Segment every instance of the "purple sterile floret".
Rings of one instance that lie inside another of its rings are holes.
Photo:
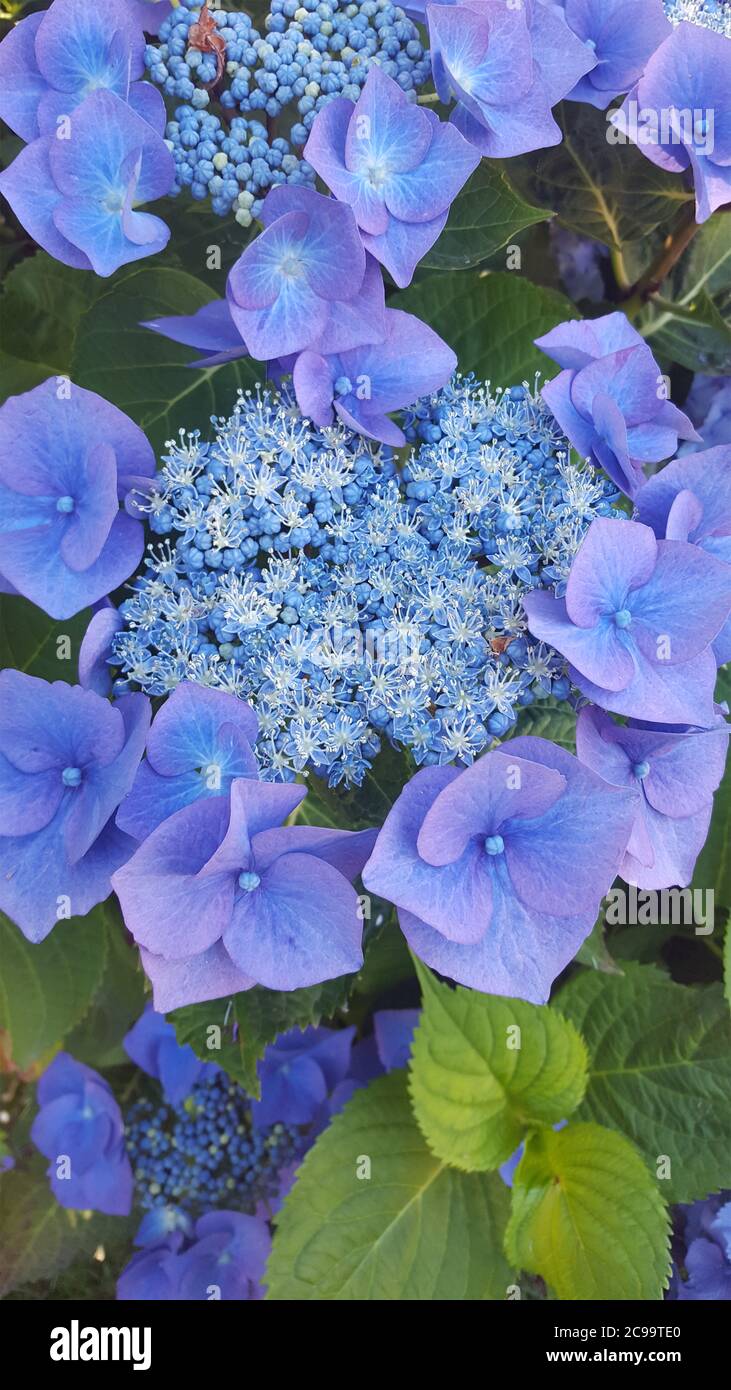
[[[336,98],[321,109],[313,125],[303,154],[336,196],[352,208],[366,247],[388,270],[398,286],[409,285],[417,263],[435,242],[445,224],[450,203],[479,163],[479,153],[467,143],[454,126],[441,122],[436,114],[412,103],[395,80],[373,65],[356,105],[344,98]]]
[[[130,1059],[149,1075],[160,1081],[165,1097],[171,1105],[177,1106],[186,1100],[195,1084],[208,1072],[215,1070],[211,1065],[199,1060],[190,1046],[178,1043],[173,1025],[149,1005],[124,1039],[123,1045]]]
[[[658,541],[649,527],[635,521],[598,519],[592,523],[572,564],[564,599],[536,589],[523,600],[530,631],[568,658],[571,678],[582,693],[599,706],[637,719],[711,727],[716,721],[713,699],[716,669],[711,643],[721,630],[731,611],[731,571],[727,565],[694,546],[682,541]]]
[[[112,1215],[128,1215],[132,1206],[133,1176],[125,1146],[122,1114],[107,1083],[97,1072],[60,1051],[39,1079],[37,1095],[40,1108],[32,1126],[31,1138],[42,1154],[50,1160],[48,1174],[53,1192],[60,1205],[66,1208],[97,1211]]]
[[[470,0],[460,5],[426,5],[435,86],[442,100],[458,99],[452,119],[459,130],[483,155],[495,158],[509,157],[558,144],[563,137],[551,111],[597,63],[593,53],[570,31],[560,10],[539,0],[526,0],[519,6],[509,6],[502,0]]]
[[[129,857],[135,843],[114,825],[114,812],[131,785],[142,754],[150,716],[149,700],[141,694],[123,696],[114,706],[94,692],[60,682],[50,683],[14,670],[0,672],[0,906],[33,943],[44,939],[59,919],[83,915],[111,893],[111,874]]]
[[[145,322],[141,325],[173,341],[201,350],[203,358],[188,364],[193,367],[219,365],[248,355],[248,350],[232,317],[228,300],[222,299],[213,301],[191,315],[165,316]]]
[[[263,1097],[251,1103],[252,1118],[257,1126],[264,1128],[279,1122],[291,1125],[304,1125],[315,1121],[332,1091],[344,1080],[348,1071],[355,1028],[335,1029],[324,1027],[308,1027],[303,1031],[293,1029],[277,1038],[266,1050],[257,1068]]]
[[[699,439],[688,417],[667,399],[665,379],[648,346],[624,316],[617,312],[593,321],[567,321],[534,342],[565,369],[543,387],[542,397],[577,451],[603,469],[631,498],[644,483],[643,463],[658,463],[677,451],[678,438]]]
[[[731,565],[731,445],[722,445],[678,458],[649,480],[635,498],[638,520],[652,527],[658,539],[682,540],[698,546],[725,563]],[[712,643],[718,665],[722,665],[731,659],[731,618]]]
[[[4,577],[22,594],[55,618],[67,618],[116,589],[136,568],[143,554],[144,533],[142,524],[119,508],[132,487],[155,474],[155,456],[143,432],[123,413],[97,395],[65,381],[60,385],[53,378],[25,394],[9,398],[0,409],[0,563]]]
[[[26,142],[42,136],[56,136],[60,121],[70,116],[87,97],[100,89],[111,92],[140,111],[154,116],[158,129],[164,128],[165,112],[160,93],[148,83],[137,81],[144,73],[144,35],[125,0],[100,0],[92,5],[86,0],[56,0],[47,10],[21,20],[0,44],[0,117]]]
[[[466,769],[431,767],[420,770],[404,789],[387,818],[363,874],[364,886],[396,904],[402,929],[415,953],[441,974],[480,991],[545,1002],[553,980],[574,955],[594,924],[599,902],[616,875],[633,824],[637,792],[611,787],[563,749],[537,737],[518,737],[505,749],[488,753]]]
[[[179,1252],[184,1239],[183,1233],[178,1230],[170,1233],[163,1239],[136,1252],[122,1271],[117,1284],[116,1301],[179,1301],[178,1280],[180,1269]]]
[[[723,776],[728,743],[728,731],[722,720],[716,730],[680,732],[677,728],[630,723],[621,727],[599,709],[583,709],[577,723],[577,753],[581,761],[613,785],[635,787],[639,792],[638,810],[620,873],[627,882],[644,889],[659,889],[690,884],[696,860],[705,841],[713,807],[713,795]]]
[[[298,355],[291,375],[301,411],[318,426],[331,425],[336,416],[356,432],[398,447],[406,442],[403,432],[388,416],[388,412],[403,408],[444,385],[457,365],[456,355],[430,327],[414,316],[399,310],[386,310],[384,341],[328,356],[310,349]]]
[[[567,99],[589,103],[602,110],[608,106],[613,97],[628,91],[640,78],[648,60],[661,43],[673,32],[664,10],[662,0],[643,0],[638,7],[637,0],[560,0],[567,23],[571,29],[593,53],[597,64],[576,84]]]
[[[729,89],[730,42],[726,37],[706,27],[684,22],[677,26],[650,58],[641,77],[613,119],[619,138],[632,138],[646,157],[669,172],[691,171],[695,189],[697,222],[705,222],[717,208],[731,201],[731,97]]]
[[[317,345],[320,351],[341,351],[383,338],[384,293],[380,275],[366,276],[366,256],[352,210],[347,205],[303,187],[280,185],[269,192],[260,214],[265,230],[248,246],[228,275],[227,294],[231,315],[252,356],[262,361],[277,358]]]
[[[386,1072],[406,1066],[409,1060],[414,1033],[419,1022],[421,1014],[421,1009],[387,1009],[376,1012],[373,1017],[374,1031],[379,1059]]]
[[[375,831],[343,832],[316,827],[282,825],[306,795],[304,786],[237,779],[231,784],[230,795],[200,799],[176,813],[157,827],[113,880],[128,927],[141,946],[144,967],[153,984],[155,1008],[161,1011],[243,990],[258,982],[272,989],[291,990],[355,971],[362,965],[360,902],[350,882],[359,874],[375,838]]]
[[[154,719],[148,735],[146,759],[140,765],[133,786],[117,812],[117,826],[137,840],[142,840],[167,818],[199,798],[227,795],[234,778],[258,777],[258,766],[252,747],[257,735],[257,718],[251,706],[232,694],[190,682],[181,682],[167,698]]]
[[[111,91],[98,90],[86,98],[70,117],[67,136],[41,136],[26,147],[0,176],[0,190],[31,237],[54,258],[75,268],[92,269],[100,276],[109,276],[120,266],[164,249],[171,232],[157,216],[135,210],[138,205],[169,194],[174,182],[174,160],[160,132]]]

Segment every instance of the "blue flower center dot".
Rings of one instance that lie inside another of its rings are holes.
[[[69,766],[62,771],[62,780],[65,786],[71,788],[79,786],[82,779],[82,773],[80,768]]]
[[[634,765],[633,770],[635,777],[642,781],[649,774],[650,768],[650,763],[644,760]]]
[[[621,628],[625,628],[629,627],[632,621],[632,614],[630,610],[626,609],[621,609],[614,613],[614,620],[617,627]]]
[[[350,380],[347,376],[341,376],[335,381],[334,388],[335,395],[344,396],[350,394],[352,391],[352,384]]]
[[[259,887],[261,881],[259,875],[253,871],[242,871],[239,876],[238,881],[239,885],[244,891],[249,892],[253,891]]]
[[[596,50],[596,42],[593,38],[588,38],[584,40],[586,46],[592,50]]]
[[[59,497],[56,504],[56,508],[59,513],[68,514],[74,511],[75,506],[75,502],[73,497],[69,495],[64,495]]]
[[[494,856],[503,853],[504,849],[504,841],[501,835],[497,834],[486,837],[484,844],[484,848],[487,854]]]

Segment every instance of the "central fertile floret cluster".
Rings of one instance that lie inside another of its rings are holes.
[[[731,7],[727,0],[665,0],[665,11],[670,22],[677,25],[683,22],[690,22],[716,31],[731,38]]]
[[[539,398],[523,386],[495,394],[469,380],[457,378],[443,391],[422,401],[406,416],[406,432],[414,447],[400,480],[389,452],[339,426],[317,430],[302,419],[287,396],[246,395],[210,445],[191,435],[167,455],[156,492],[146,503],[154,531],[170,538],[165,546],[148,552],[145,571],[122,606],[125,627],[114,640],[112,662],[123,670],[117,693],[136,686],[161,696],[187,678],[252,699],[260,721],[258,755],[268,777],[287,780],[308,768],[336,783],[360,783],[383,738],[411,750],[418,765],[471,760],[510,729],[520,708],[542,696],[567,697],[564,660],[526,635],[521,599],[538,584],[561,594],[575,552],[592,518],[612,513],[615,488],[599,472],[570,464],[567,443]]]
[[[196,200],[211,197],[213,210],[221,216],[233,211],[238,222],[246,227],[257,216],[267,189],[282,182],[314,184],[315,170],[291,148],[304,146],[317,113],[336,96],[358,100],[372,60],[406,92],[416,92],[430,77],[430,60],[414,23],[390,0],[369,0],[343,5],[336,0],[272,0],[263,38],[245,13],[203,9],[198,0],[183,0],[160,28],[159,41],[146,46],[146,65],[150,76],[168,97],[181,101],[165,131],[175,159],[177,191],[187,186]],[[273,121],[286,114],[285,132],[274,133]]]
[[[177,1107],[143,1098],[134,1103],[126,1117],[126,1144],[135,1180],[137,1204],[146,1210],[175,1207],[195,1217],[208,1210],[224,1207],[253,1213],[259,1201],[273,1200],[279,1192],[281,1170],[299,1159],[303,1145],[297,1130],[279,1123],[263,1128],[252,1126],[250,1100],[224,1073],[211,1069],[193,1088],[183,1107]]]

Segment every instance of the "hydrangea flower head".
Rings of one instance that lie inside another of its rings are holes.
[[[365,886],[396,904],[402,929],[414,953],[444,976],[481,991],[545,1002],[552,982],[576,952],[594,924],[599,903],[617,873],[633,823],[636,793],[610,787],[563,749],[536,737],[519,737],[499,751],[487,753],[468,768],[423,768],[407,784],[388,816],[362,875]]]
[[[399,287],[409,285],[416,265],[434,243],[445,225],[450,204],[481,158],[452,125],[442,123],[434,113],[411,103],[399,85],[374,65],[356,105],[340,97],[325,106],[314,123],[305,150],[306,157],[337,198],[351,206],[367,249],[386,267]]]
[[[649,527],[634,521],[598,519],[591,525],[573,563],[564,600],[537,590],[524,600],[530,631],[562,652],[569,659],[572,679],[585,696],[601,707],[634,718],[657,722],[709,726],[715,723],[713,700],[716,670],[711,644],[728,618],[731,605],[731,571],[724,563],[683,541],[658,541]]]
[[[672,31],[661,0],[644,0],[639,10],[634,0],[561,0],[567,24],[595,55],[597,65],[583,76],[567,97],[571,100],[587,102],[601,110],[605,109],[616,95],[627,92],[640,78],[649,58]]]
[[[519,6],[508,5],[502,0],[471,0],[455,5],[426,4],[435,86],[444,103],[456,96],[458,103],[451,120],[483,156],[503,158],[558,144],[563,138],[551,110],[597,62],[593,52],[569,29],[560,10],[542,0],[528,0]]]
[[[251,707],[233,695],[183,681],[168,697],[153,721],[147,740],[147,757],[140,765],[133,785],[117,813],[117,826],[140,841],[172,814],[202,797],[227,795],[234,778],[257,777],[258,767],[251,745],[257,738],[257,719]]]
[[[66,1208],[97,1211],[112,1215],[128,1215],[132,1205],[133,1177],[124,1142],[124,1127],[120,1110],[109,1086],[99,1074],[64,1052],[59,1052],[40,1078],[37,1094],[40,1108],[32,1126],[31,1138],[40,1151],[50,1160],[48,1172],[53,1192],[60,1205]]]
[[[0,44],[0,116],[25,142],[56,134],[58,117],[68,117],[93,91],[110,91],[145,115],[147,111],[165,117],[156,89],[137,80],[144,74],[144,36],[125,0],[101,0],[91,6],[86,0],[54,0],[48,9],[21,20]]]
[[[135,843],[114,826],[113,814],[132,782],[142,753],[150,715],[149,700],[141,695],[124,696],[114,706],[94,692],[56,682],[52,684],[12,669],[0,672],[0,906],[32,942],[42,941],[61,917],[82,916],[109,895],[111,875],[131,853]]]
[[[141,522],[119,508],[135,484],[146,486],[155,469],[154,454],[142,430],[114,406],[92,392],[65,382],[60,390],[54,378],[22,395],[9,398],[0,409],[0,567],[5,578],[22,594],[55,618],[68,618],[117,587],[137,568],[143,552],[144,538]]]
[[[280,358],[318,344],[324,351],[339,351],[383,338],[383,289],[379,277],[366,277],[366,257],[353,213],[348,206],[306,188],[278,187],[269,194],[261,211],[264,230],[246,249],[228,276],[227,293],[232,318],[253,356],[261,360]]]
[[[549,694],[562,700],[570,693],[564,659],[529,636],[521,598],[538,584],[563,593],[574,554],[593,516],[613,515],[617,489],[601,472],[570,461],[568,443],[538,393],[519,386],[500,392],[459,377],[403,413],[404,432],[413,449],[398,481],[391,455],[338,423],[318,429],[302,417],[287,392],[243,395],[231,420],[219,422],[210,443],[193,433],[172,449],[145,506],[153,533],[166,538],[121,606],[126,628],[114,636],[111,663],[121,668],[115,691],[139,688],[164,696],[182,679],[234,693],[255,705],[260,727],[256,751],[263,778],[289,779],[310,768],[335,784],[360,782],[383,740],[410,749],[418,765],[473,758],[510,729],[521,707]]]
[[[618,130],[636,141],[644,156],[668,172],[691,172],[695,189],[697,222],[705,222],[717,208],[731,201],[731,104],[728,91],[729,39],[722,34],[691,23],[681,23],[652,55],[640,79],[612,120]]]
[[[581,761],[612,785],[638,788],[639,802],[630,840],[619,873],[625,881],[644,889],[659,889],[690,884],[695,862],[707,836],[713,805],[713,795],[723,776],[729,738],[724,724],[717,731],[683,732],[676,729],[630,723],[620,727],[599,709],[582,709],[577,726],[577,752]]]
[[[0,190],[31,237],[54,258],[71,267],[94,270],[99,276],[110,276],[118,267],[162,250],[169,240],[170,230],[157,216],[135,210],[138,206],[170,193],[174,175],[173,159],[159,131],[111,91],[100,90],[87,97],[70,118],[65,139],[59,133],[32,141],[0,176]]]
[[[388,417],[388,413],[413,404],[421,396],[438,389],[450,378],[457,364],[456,355],[429,326],[416,317],[399,310],[387,310],[385,316],[385,336],[382,342],[327,356],[311,350],[301,353],[294,364],[293,383],[301,411],[321,427],[331,424],[336,415],[348,426],[367,437],[398,447],[406,442],[403,431]]]
[[[294,1029],[282,1035],[267,1048],[258,1066],[262,1098],[252,1103],[252,1116],[257,1127],[268,1126],[282,1121],[288,1125],[310,1125],[317,1117],[329,1095],[347,1075],[355,1028],[333,1029],[325,1027],[309,1027],[303,1031]]]
[[[339,832],[304,826],[281,826],[306,794],[302,786],[234,780],[229,795],[200,799],[157,826],[114,880],[127,925],[142,948],[143,965],[153,984],[155,1007],[161,1011],[243,990],[258,982],[274,989],[294,989],[358,970],[362,962],[360,904],[350,881],[359,873],[373,842],[374,832]],[[181,933],[181,919],[189,923]]]
[[[200,1061],[190,1047],[177,1042],[174,1026],[149,1006],[123,1040],[124,1048],[131,1060],[149,1075],[160,1081],[165,1098],[173,1105],[177,1105],[188,1097],[195,1083],[212,1069],[210,1065]]]
[[[567,436],[579,453],[601,467],[632,498],[645,480],[642,464],[660,462],[676,451],[678,438],[693,439],[699,438],[688,417],[667,399],[665,380],[648,346],[622,313],[616,312],[593,321],[568,321],[535,341],[537,345],[565,369],[543,388],[543,397]]]

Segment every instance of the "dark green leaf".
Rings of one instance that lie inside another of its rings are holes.
[[[103,904],[84,917],[58,922],[44,942],[35,945],[27,941],[20,931],[4,914],[0,913],[0,1028],[9,1035],[5,1048],[18,1068],[23,1071],[62,1041],[85,1014],[102,977],[107,955],[107,935]]]
[[[453,272],[432,276],[395,296],[389,305],[419,315],[457,352],[459,368],[495,385],[513,384],[532,379],[538,371],[550,377],[557,369],[534,345],[534,339],[567,318],[576,317],[576,309],[562,294],[532,284],[516,272]]]
[[[85,610],[71,618],[57,621],[50,618],[26,599],[13,595],[0,595],[0,650],[2,654],[2,664],[50,681],[63,680],[73,684],[77,682],[79,649],[90,618],[90,610]]]
[[[141,322],[169,315],[191,314],[215,297],[209,286],[183,271],[168,267],[131,266],[110,285],[104,287],[82,321],[73,360],[73,381],[106,397],[142,426],[157,451],[181,429],[204,428],[212,414],[229,416],[236,403],[237,391],[264,379],[264,367],[246,358],[223,366],[191,369],[185,365],[195,357],[197,352],[139,326]]]
[[[527,201],[557,213],[563,225],[619,250],[625,242],[643,238],[658,225],[670,224],[680,206],[693,198],[680,177],[664,172],[632,144],[612,144],[607,140],[608,124],[604,113],[587,104],[564,103],[555,114],[564,136],[560,144],[510,160],[510,180]]]
[[[545,209],[532,207],[517,194],[501,166],[483,159],[467,184],[452,203],[447,224],[435,245],[422,260],[421,267],[439,269],[463,269],[477,266],[514,238],[520,230],[545,220],[550,215]]]

